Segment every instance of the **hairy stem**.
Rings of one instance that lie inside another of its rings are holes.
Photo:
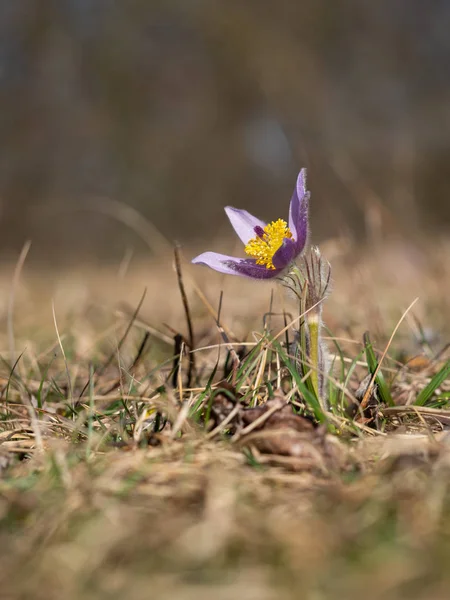
[[[308,318],[309,340],[309,357],[312,367],[311,378],[313,387],[317,397],[320,398],[319,371],[320,373],[320,319],[317,315],[313,315],[312,318]]]

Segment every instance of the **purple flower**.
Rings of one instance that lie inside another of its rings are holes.
[[[305,246],[308,233],[308,207],[310,194],[306,189],[306,169],[302,169],[298,176],[296,186],[290,202],[289,215],[289,224],[282,219],[266,224],[246,211],[229,207],[225,208],[226,213],[235,231],[245,246],[244,250],[250,258],[243,259],[212,252],[203,253],[193,259],[192,263],[205,265],[217,271],[228,274],[242,276],[254,279],[270,279],[277,276],[300,255]]]

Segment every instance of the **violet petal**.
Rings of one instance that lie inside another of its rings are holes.
[[[222,273],[241,276],[253,279],[270,279],[276,276],[280,270],[267,269],[264,265],[257,265],[255,260],[251,259],[242,259],[214,252],[206,252],[194,258],[191,263],[198,264],[202,264]]]
[[[204,252],[196,257],[190,261],[194,264],[202,264],[211,268],[219,272],[232,275],[236,274],[236,270],[227,265],[237,261],[241,260],[234,257],[214,252]]]
[[[289,227],[296,241],[296,253],[298,254],[302,251],[306,244],[308,233],[308,213],[310,193],[306,189],[306,169],[302,169],[299,174],[297,180],[296,187],[291,199],[289,213]]]
[[[246,211],[229,206],[225,207],[225,211],[236,233],[244,244],[247,244],[250,240],[256,236],[255,227],[265,228],[266,224]]]
[[[267,279],[271,279],[275,277],[280,273],[280,269],[268,269],[263,265],[257,265],[255,260],[251,259],[246,259],[236,260],[232,266],[231,262],[229,266],[235,270],[235,274],[243,276],[249,278],[262,280]]]
[[[275,253],[272,259],[273,264],[277,270],[281,270],[291,263],[297,254],[297,243],[295,240],[288,238],[284,238],[283,242],[281,246]]]

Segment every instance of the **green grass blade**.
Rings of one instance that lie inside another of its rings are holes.
[[[377,384],[379,393],[381,400],[389,406],[394,406],[394,402],[387,383],[380,368],[375,378],[375,383]],[[366,332],[363,337],[366,357],[369,371],[373,377],[378,367],[378,363],[368,332]]]
[[[37,401],[37,405],[39,409],[42,409],[43,405],[42,396],[43,387],[47,380],[47,375],[55,357],[53,357],[46,367],[43,374],[42,375],[39,387],[36,396]]]
[[[283,349],[280,343],[272,339],[271,343],[278,353],[282,361],[289,371],[295,382],[299,390],[302,394],[306,403],[313,412],[315,417],[319,422],[323,422],[326,420],[326,416],[316,396],[310,391],[293,364]]]
[[[338,389],[334,383],[331,378],[327,381],[328,389],[328,399],[329,405],[332,410],[338,410]],[[330,369],[330,373],[333,373],[336,361],[336,357],[334,357]]]
[[[305,378],[304,382],[310,393],[316,396],[316,390],[315,390],[312,377],[310,376],[311,372],[311,367],[305,362],[305,358],[307,361],[306,346],[306,342],[301,341],[297,346],[294,359],[295,363],[301,371],[300,377]],[[300,345],[304,343],[304,347]],[[302,341],[302,334],[300,338]]]
[[[205,388],[189,411],[189,418],[193,418],[197,421],[200,415],[200,410],[206,397],[211,393],[213,381],[216,374],[218,368],[219,362],[217,361],[209,377]]]
[[[248,355],[242,362],[236,374],[236,391],[239,391],[245,380],[259,363],[260,359],[260,353],[264,344],[267,343],[267,339],[264,336],[252,350]]]
[[[348,369],[347,374],[343,383],[343,388],[340,395],[340,406],[344,409],[346,400],[345,389],[347,389],[352,376],[355,369],[359,360],[361,359],[364,352],[363,348],[355,357],[351,363]]]
[[[418,395],[414,404],[418,406],[423,406],[432,396],[438,387],[448,378],[450,378],[450,359],[444,365],[434,376],[428,384]]]

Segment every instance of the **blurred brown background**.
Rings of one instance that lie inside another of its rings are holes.
[[[51,267],[84,262],[120,261],[127,252],[141,253],[147,246],[125,222],[132,217],[115,203],[123,203],[140,211],[166,238],[205,249],[212,237],[230,234],[222,206],[228,204],[244,207],[267,219],[285,216],[298,169],[307,165],[312,196],[312,227],[316,241],[344,233],[363,241],[375,227],[408,238],[427,232],[445,232],[450,216],[448,164],[450,156],[450,3],[446,0],[423,1],[323,0],[132,0],[123,3],[110,0],[3,0],[0,4],[0,246],[3,261],[15,258],[26,239],[34,240],[30,258]]]

